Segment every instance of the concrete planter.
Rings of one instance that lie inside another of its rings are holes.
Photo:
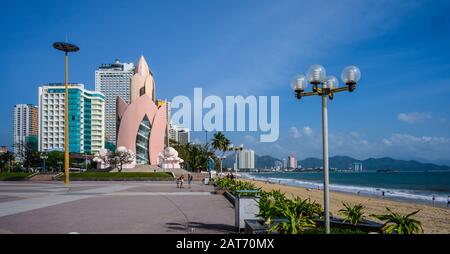
[[[270,224],[265,224],[265,220],[263,219],[248,219],[246,220],[245,221],[245,233],[248,234],[268,234],[271,227],[279,223],[289,221],[286,219],[272,219],[272,223]]]
[[[335,217],[331,218],[330,219],[330,227],[347,228],[356,228],[362,231],[367,232],[376,232],[380,231],[380,229],[384,225],[373,221],[367,220],[363,222],[356,225],[351,224],[348,222],[344,222],[344,219]],[[325,222],[321,219],[319,220],[315,220],[315,221],[318,226],[323,226]]]

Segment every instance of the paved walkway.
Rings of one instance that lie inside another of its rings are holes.
[[[191,188],[177,189],[174,183],[166,182],[72,182],[68,187],[59,182],[0,182],[0,233],[67,233],[71,232],[84,233],[226,233],[234,233],[234,207],[221,195],[212,194],[212,187],[196,183],[192,184]]]

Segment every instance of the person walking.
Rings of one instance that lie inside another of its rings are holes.
[[[190,189],[191,187],[191,183],[193,179],[193,176],[190,174],[188,174],[188,180],[187,178],[188,181],[188,185]]]
[[[432,196],[433,206],[435,205],[435,195]]]
[[[180,178],[182,177],[180,177],[176,178],[176,180],[177,188],[181,188],[179,187],[180,183]]]
[[[180,188],[183,188],[184,179],[184,175],[183,174],[180,178]]]
[[[447,203],[447,207],[449,207],[450,203],[450,194],[448,197]]]

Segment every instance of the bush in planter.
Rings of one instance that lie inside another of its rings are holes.
[[[307,217],[311,219],[319,219],[324,216],[323,215],[324,212],[321,205],[315,202],[314,200],[312,203],[310,199],[306,199],[302,200],[301,198],[297,197],[292,201],[292,208],[296,210],[299,215]]]
[[[321,217],[323,213],[321,205],[310,201],[310,199],[306,199],[302,200],[301,198],[297,197],[293,200],[286,198],[285,194],[278,190],[273,190],[270,192],[263,192],[259,201],[259,212],[257,216],[265,219],[265,224],[272,224],[272,219],[285,219],[288,221],[279,222],[271,226],[269,231],[272,232],[294,234],[303,232],[304,228],[309,227],[315,227],[315,223],[313,220]]]
[[[389,214],[381,215],[370,215],[382,221],[386,221],[381,229],[385,233],[390,234],[394,233],[403,234],[408,234],[423,233],[423,229],[420,221],[410,218],[412,216],[418,213],[420,210],[415,211],[405,216],[398,213],[392,211],[390,208],[386,207]]]
[[[216,178],[214,182],[216,186],[220,189],[228,189],[235,184],[235,180],[227,178]]]
[[[345,216],[343,222],[348,222],[351,224],[356,226],[359,223],[364,221],[364,217],[363,212],[364,206],[360,204],[352,206],[344,202],[343,204],[345,208],[346,209],[340,209],[339,212],[340,214]]]
[[[283,203],[284,203],[288,202],[287,198],[286,198],[284,193],[283,193],[279,190],[273,190],[270,192],[262,192],[260,199],[258,203],[259,207],[259,212],[257,216],[265,219],[265,224],[271,224],[271,220],[274,218],[281,218],[283,215],[279,208],[277,207],[281,207]]]
[[[276,208],[280,214],[284,217],[288,219],[288,221],[275,224],[270,228],[269,232],[275,232],[283,234],[294,234],[303,233],[304,229],[308,227],[309,228],[315,228],[315,222],[311,218],[306,216],[302,214],[302,210],[296,206],[295,201],[287,200],[287,202],[283,202],[278,206]]]

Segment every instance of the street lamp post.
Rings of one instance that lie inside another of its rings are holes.
[[[230,150],[233,150],[235,154],[235,157],[234,170],[237,178],[238,165],[237,162],[237,151],[243,150],[243,144],[242,144],[239,146],[235,146],[232,144],[229,146]]]
[[[41,171],[46,172],[46,159],[48,159],[48,155],[46,153],[42,153],[40,157],[43,161],[43,170]]]
[[[330,233],[329,201],[329,166],[328,143],[328,127],[327,104],[328,99],[332,100],[334,98],[334,94],[338,92],[347,91],[354,92],[357,83],[360,79],[361,75],[359,68],[355,66],[348,66],[342,71],[341,78],[346,86],[339,88],[338,85],[338,79],[333,76],[326,76],[326,72],[324,67],[316,64],[311,66],[308,71],[306,77],[303,75],[298,75],[292,80],[291,85],[295,93],[296,98],[300,99],[303,97],[317,95],[322,97],[322,121],[323,149],[324,195],[324,215],[326,234]],[[306,93],[305,91],[308,86],[308,83],[312,84],[312,91]]]
[[[222,167],[223,163],[222,164],[223,160],[227,157],[223,156],[220,156],[218,157],[220,161],[220,173],[223,173],[223,165]]]
[[[64,184],[69,184],[69,128],[69,104],[68,99],[69,101],[68,94],[68,52],[75,52],[79,51],[79,47],[73,44],[68,43],[64,42],[53,42],[53,47],[58,50],[65,52],[65,109],[64,107],[65,115],[65,139],[64,137],[65,160],[64,167],[65,171]]]

